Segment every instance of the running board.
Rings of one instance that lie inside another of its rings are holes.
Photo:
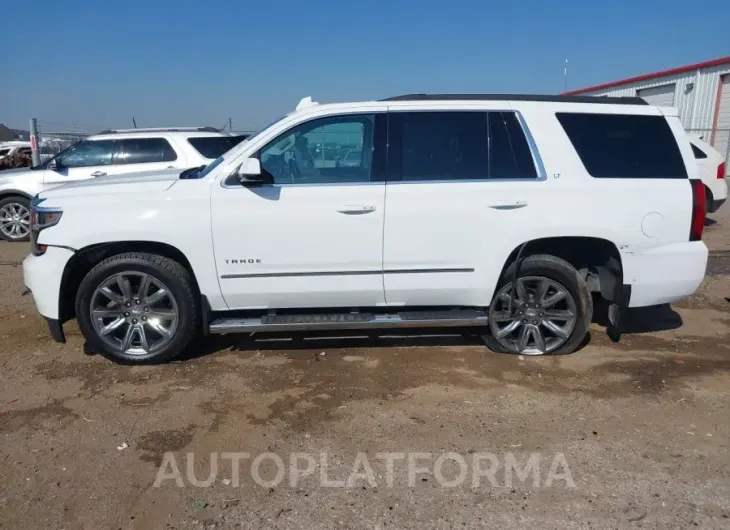
[[[367,329],[383,328],[452,327],[487,326],[487,313],[479,310],[461,310],[406,311],[391,313],[350,313],[283,315],[265,315],[260,317],[244,318],[221,317],[210,322],[209,333],[214,334],[257,332],[298,331]]]

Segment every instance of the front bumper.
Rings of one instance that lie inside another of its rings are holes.
[[[59,302],[61,285],[64,271],[68,262],[74,254],[72,250],[56,247],[48,247],[47,251],[41,256],[30,255],[26,257],[23,263],[23,273],[25,285],[31,292],[37,309],[41,315],[50,321],[59,321],[60,317]]]

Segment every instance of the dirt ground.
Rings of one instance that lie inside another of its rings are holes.
[[[715,253],[708,277],[695,297],[672,308],[632,313],[631,331],[617,344],[610,343],[603,328],[594,323],[589,345],[571,356],[528,358],[490,353],[475,337],[463,335],[365,338],[329,337],[221,337],[198,343],[184,361],[153,367],[123,367],[83,353],[83,340],[73,322],[66,325],[68,344],[56,345],[23,289],[20,263],[28,247],[0,243],[0,528],[475,528],[730,528],[730,302],[730,228],[730,207],[708,221],[706,241]],[[478,474],[480,457],[497,464],[492,477]],[[248,453],[235,477],[233,463],[222,453]],[[400,453],[390,472],[378,453]],[[302,477],[288,468],[294,454],[296,467],[313,473]]]

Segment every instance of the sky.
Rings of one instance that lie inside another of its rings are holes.
[[[35,0],[31,2],[3,2],[0,36],[0,123],[26,129],[29,118],[36,117],[44,130],[95,129],[132,126],[133,117],[139,127],[212,125],[220,128],[231,118],[234,130],[256,130],[293,109],[301,98],[310,95],[319,102],[377,99],[410,92],[484,92],[557,93],[564,89],[564,61],[569,59],[567,87],[571,89],[730,55],[730,0],[713,0],[691,3],[681,0],[595,2],[590,0],[517,1],[339,0],[197,0]]]

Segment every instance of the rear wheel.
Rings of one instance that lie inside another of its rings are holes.
[[[0,239],[15,242],[28,241],[30,237],[30,202],[28,198],[17,196],[3,198],[0,202]]]
[[[485,343],[494,351],[531,355],[572,353],[579,346],[586,336],[592,316],[592,299],[585,281],[571,265],[562,259],[548,255],[535,255],[525,259],[520,268],[513,295],[512,280],[515,264],[508,268],[489,308],[489,321],[490,333],[484,336]]]
[[[93,268],[82,281],[76,300],[76,314],[82,332],[93,350],[116,362],[131,364],[161,363],[172,359],[186,347],[195,335],[199,318],[199,308],[192,278],[189,272],[177,262],[165,257],[143,253],[129,253],[110,257]]]

